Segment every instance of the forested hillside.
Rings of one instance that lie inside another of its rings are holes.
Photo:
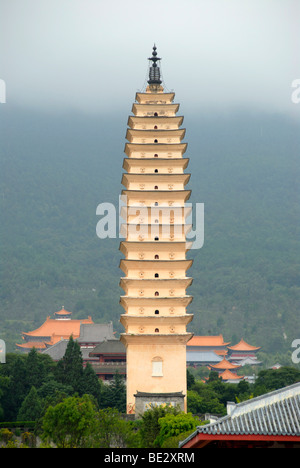
[[[9,351],[14,351],[23,331],[29,331],[41,325],[47,317],[63,306],[74,313],[74,318],[84,318],[90,314],[95,322],[113,321],[116,330],[121,333],[119,296],[124,292],[119,288],[120,238],[100,240],[96,234],[96,207],[103,202],[113,203],[118,208],[127,119],[130,108],[121,110],[117,116],[107,115],[48,114],[11,108],[7,105],[1,107],[1,232],[0,337],[5,340]],[[188,311],[195,315],[189,328],[196,334],[223,334],[225,340],[235,344],[242,338],[254,345],[261,346],[264,352],[285,359],[293,340],[300,337],[299,300],[299,179],[300,127],[285,117],[243,112],[219,115],[183,111],[190,162],[188,170],[192,175],[189,186],[192,190],[191,202],[205,205],[205,240],[202,248],[188,253],[195,263],[189,273],[194,279],[189,292],[195,297]]]

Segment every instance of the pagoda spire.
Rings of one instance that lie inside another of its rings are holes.
[[[157,62],[161,60],[161,58],[157,57],[156,47],[154,43],[152,54],[152,57],[148,58],[149,61],[152,61],[152,64],[150,65],[149,72],[149,77],[148,84],[151,85],[160,85],[162,82],[160,78],[160,68],[157,64]]]

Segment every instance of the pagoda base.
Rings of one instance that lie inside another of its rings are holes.
[[[135,399],[135,418],[137,419],[142,416],[144,412],[154,407],[162,406],[179,407],[181,411],[185,411],[185,396],[182,392],[162,393],[154,393],[142,392],[136,391],[138,392],[134,395]]]

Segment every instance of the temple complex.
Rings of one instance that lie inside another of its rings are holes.
[[[88,353],[104,340],[115,339],[112,322],[105,324],[95,324],[91,318],[83,319],[72,319],[72,312],[66,311],[63,306],[62,309],[54,313],[54,318],[48,317],[44,323],[38,328],[32,331],[22,333],[23,343],[16,345],[18,350],[27,354],[33,348],[42,353],[47,354],[54,360],[57,361],[63,357],[70,337],[79,342],[84,362],[92,359]]]
[[[66,310],[62,306],[62,309],[54,313],[54,319],[48,316],[46,320],[39,328],[29,332],[22,332],[22,338],[25,342],[22,344],[16,344],[18,350],[25,352],[29,352],[31,348],[35,348],[39,351],[43,351],[48,347],[53,345],[62,339],[68,340],[72,335],[75,340],[80,336],[80,325],[84,323],[91,324],[93,323],[91,317],[84,319],[72,319],[72,313]]]
[[[200,366],[211,364],[216,364],[222,361],[222,360],[227,354],[228,350],[227,348],[228,342],[224,342],[222,334],[214,336],[193,336],[187,345],[187,365],[195,367]]]
[[[193,298],[185,293],[192,280],[186,274],[193,261],[186,259],[186,254],[192,245],[186,241],[186,234],[192,226],[187,226],[185,204],[191,192],[185,188],[191,175],[184,173],[189,161],[184,155],[188,145],[182,141],[185,135],[185,129],[180,128],[183,118],[176,115],[180,105],[174,102],[174,92],[164,92],[160,74],[160,62],[154,45],[150,60],[148,85],[144,91],[137,93],[132,109],[133,115],[129,117],[123,166],[125,172],[122,178],[122,183],[125,187],[122,194],[124,205],[121,215],[124,221],[121,231],[125,236],[119,247],[125,258],[120,261],[120,267],[125,276],[121,278],[120,285],[125,293],[119,300],[125,311],[120,320],[125,330],[119,338],[126,348],[127,376],[127,413],[143,412],[150,404],[178,404],[186,411],[186,344],[193,335],[185,330],[192,317],[186,310]]]
[[[225,382],[232,383],[236,383],[244,378],[242,377],[244,376],[237,375],[237,370],[241,367],[240,365],[236,365],[230,362],[225,358],[223,358],[219,363],[215,364],[211,364],[207,367],[212,371],[216,371],[221,379]]]
[[[228,360],[236,364],[243,365],[250,364],[248,365],[258,364],[257,357],[257,352],[262,348],[253,346],[249,344],[243,339],[241,339],[240,342],[233,346],[228,346]]]

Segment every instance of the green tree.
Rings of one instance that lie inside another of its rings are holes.
[[[192,432],[196,427],[199,423],[198,419],[193,417],[192,413],[184,413],[182,412],[178,414],[167,414],[163,417],[158,420],[159,425],[160,429],[159,433],[155,440],[154,445],[160,447],[162,447],[167,440],[168,439],[173,437],[178,436],[183,433]]]
[[[9,386],[3,397],[3,408],[5,408],[5,412],[4,416],[6,420],[15,421],[20,407],[24,399],[28,393],[30,389],[28,385],[27,375],[27,371],[25,361],[22,356],[18,356],[13,362],[11,368],[11,372],[9,380]]]
[[[65,354],[61,360],[57,364],[55,372],[55,376],[57,381],[65,385],[70,385],[73,389],[75,393],[76,391],[79,395],[83,395],[83,388],[84,384],[83,373],[83,361],[81,352],[80,347],[77,341],[71,336],[68,343]]]
[[[83,371],[83,380],[82,389],[81,389],[84,394],[88,394],[93,395],[93,396],[99,404],[101,400],[101,394],[102,386],[103,386],[101,382],[97,376],[94,370],[89,362],[88,361]]]
[[[65,398],[73,395],[74,391],[72,386],[63,384],[57,381],[52,377],[47,381],[38,389],[38,393],[39,397],[43,400],[48,400],[50,404],[54,405],[60,402]]]
[[[213,380],[209,383],[205,383],[198,381],[196,381],[192,388],[192,390],[188,391],[187,398],[187,406],[188,410],[194,414],[203,414],[207,412],[215,414],[224,414],[226,410],[224,405],[221,400],[222,393],[225,389],[225,384],[219,379]]]
[[[114,408],[121,412],[126,412],[126,388],[125,384],[124,379],[120,374],[116,373],[113,380],[107,385],[102,386],[100,404],[100,408],[105,408],[109,407]]]
[[[195,378],[193,374],[188,370],[190,369],[187,369],[187,389],[190,390],[195,383]]]
[[[164,417],[168,414],[179,414],[180,410],[177,408],[168,407],[164,406],[158,406],[150,409],[144,412],[142,416],[140,428],[140,432],[141,442],[143,448],[152,448],[157,446],[156,439],[159,435],[161,427],[159,423],[159,419]]]
[[[0,421],[3,421],[4,419],[5,409],[3,403],[3,398],[6,393],[7,395],[7,391],[9,387],[9,377],[0,375]]]
[[[36,348],[32,348],[28,354],[26,360],[25,367],[26,365],[27,377],[27,381],[29,388],[33,387],[38,388],[41,384],[45,376],[45,369],[41,362],[37,351]]]
[[[286,366],[278,369],[268,369],[260,371],[254,385],[254,391],[256,395],[278,389],[292,384],[300,381],[300,370],[295,368]]]
[[[219,381],[220,381],[219,375],[218,372],[214,371],[210,371],[209,375],[208,382]]]
[[[131,447],[135,446],[135,440],[136,438],[134,433],[131,429],[130,423],[121,418],[119,411],[114,408],[101,409],[97,414],[97,418],[95,428],[95,436],[93,446],[96,448],[111,448],[109,447],[122,448]]]
[[[193,390],[188,390],[187,393],[187,407],[188,411],[193,413],[194,414],[200,414],[205,412],[206,411],[202,411],[205,409],[203,399],[204,398],[199,395],[199,393]]]
[[[49,406],[43,419],[42,430],[43,430],[42,437],[46,443],[53,443],[59,448],[91,448],[97,412],[95,405],[90,396],[84,395],[81,397],[68,397],[60,403],[55,406]]]
[[[23,401],[20,408],[17,418],[18,421],[36,421],[41,415],[43,406],[41,401],[38,395],[36,388],[33,386],[28,394]]]

